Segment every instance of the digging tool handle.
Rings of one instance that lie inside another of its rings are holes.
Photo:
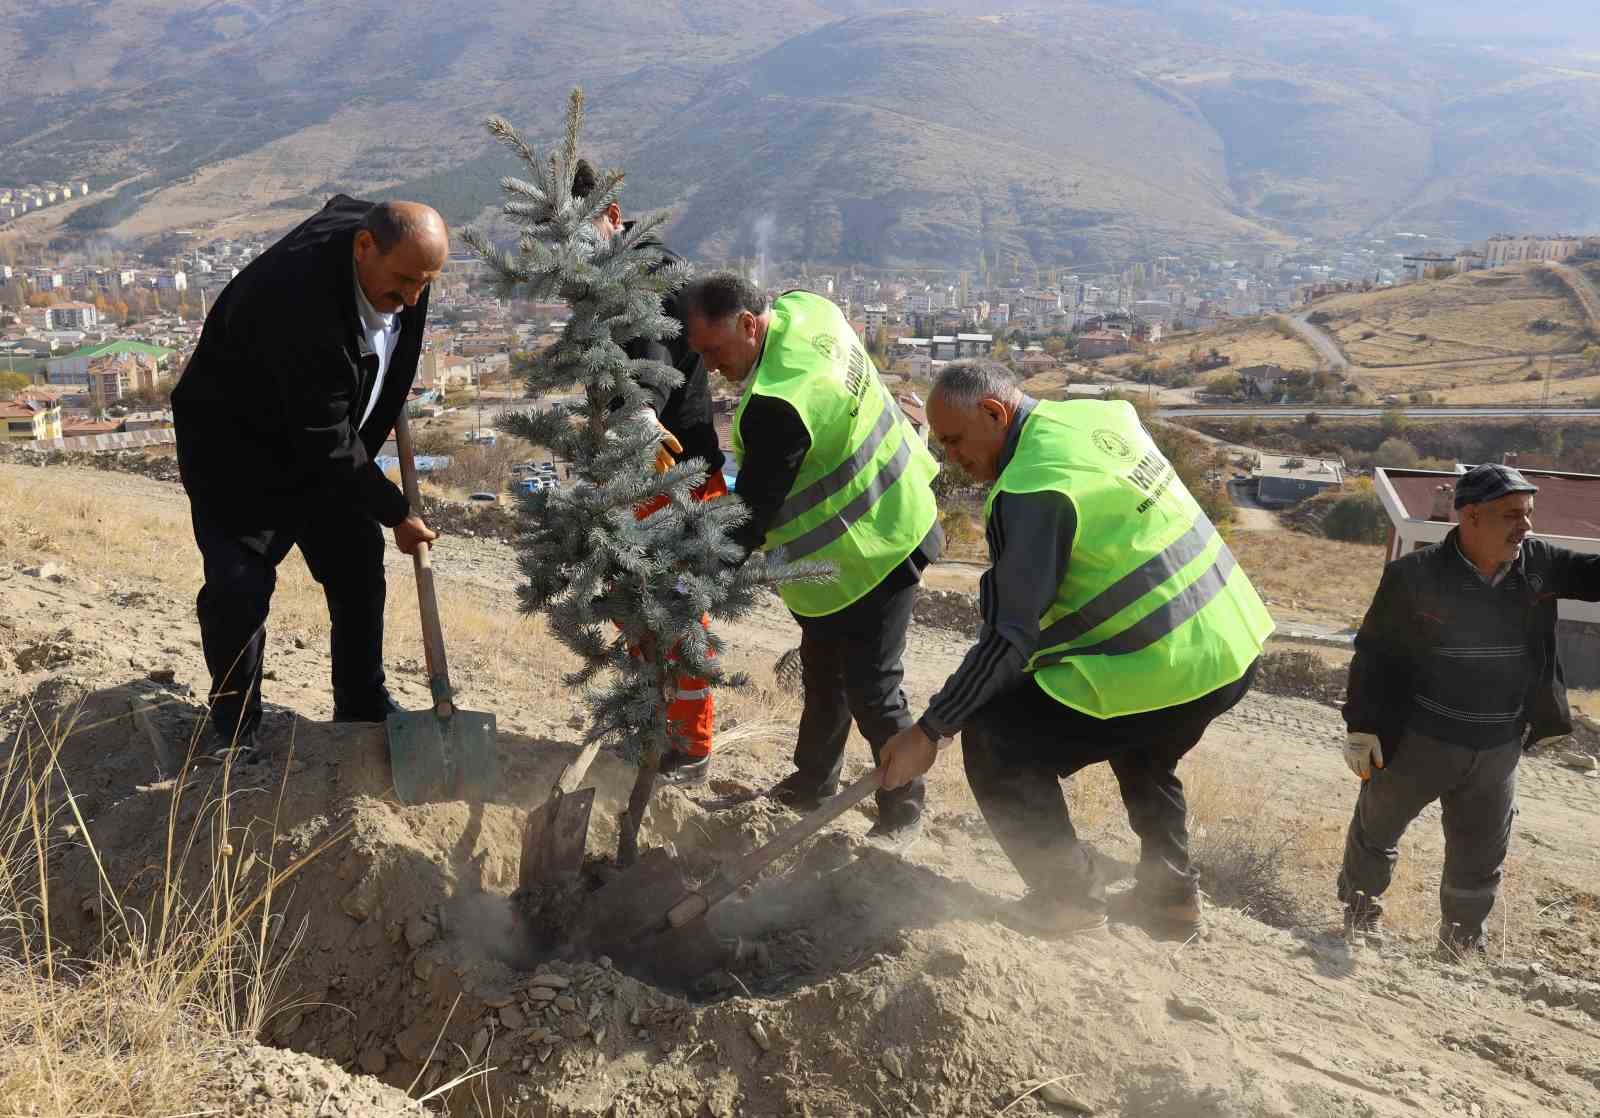
[[[873,770],[827,801],[804,819],[759,848],[724,866],[721,872],[701,889],[684,897],[669,910],[667,919],[670,926],[679,927],[702,915],[783,855],[794,849],[880,788],[878,772]]]
[[[413,558],[419,602],[424,649],[435,713],[443,719],[453,715],[453,698],[449,680],[446,655],[434,584],[430,545],[425,541],[417,545]],[[412,514],[420,515],[422,508],[408,417],[403,407],[396,420],[395,435],[404,491]]]

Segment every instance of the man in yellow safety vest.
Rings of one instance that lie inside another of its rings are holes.
[[[692,282],[680,295],[689,345],[714,369],[743,389],[731,432],[739,470],[734,490],[752,514],[734,537],[742,547],[830,565],[833,573],[826,580],[786,583],[779,592],[800,626],[804,704],[794,757],[796,771],[768,794],[797,810],[808,810],[837,790],[852,718],[873,752],[913,722],[901,687],[906,633],[921,572],[942,550],[942,533],[930,484],[938,468],[886,390],[858,337],[835,304],[807,291],[788,292],[770,303],[762,290],[735,273],[721,271]],[[924,789],[920,777],[879,795],[876,838],[903,845],[919,833]]]
[[[882,786],[892,789],[924,774],[934,761],[937,742],[960,731],[967,779],[989,826],[1030,890],[1015,916],[1031,930],[1069,934],[1104,926],[1106,902],[1091,854],[1074,833],[1058,780],[1095,762],[1110,763],[1142,851],[1132,898],[1138,915],[1154,930],[1186,937],[1200,930],[1199,879],[1190,862],[1183,787],[1175,769],[1211,723],[1246,694],[1272,622],[1263,604],[1214,527],[1144,429],[1130,404],[1122,401],[1037,402],[1018,391],[1007,370],[993,361],[955,363],[942,370],[928,402],[929,423],[949,459],[992,487],[985,509],[991,565],[981,581],[981,636],[916,725],[896,736],[882,751]]]

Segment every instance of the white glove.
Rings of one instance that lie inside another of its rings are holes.
[[[1349,732],[1344,749],[1344,756],[1347,764],[1355,774],[1363,781],[1369,780],[1374,768],[1380,769],[1384,767],[1384,757],[1382,747],[1378,736],[1370,733]]]

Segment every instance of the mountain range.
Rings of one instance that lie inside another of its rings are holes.
[[[67,0],[47,5],[0,0],[0,87],[0,181],[87,177],[106,192],[70,219],[77,229],[130,236],[227,221],[285,224],[335,189],[431,199],[454,221],[478,218],[496,201],[498,176],[517,170],[487,139],[481,118],[499,111],[541,139],[554,135],[570,87],[586,89],[591,152],[627,171],[626,208],[671,208],[673,245],[704,257],[754,254],[876,264],[966,264],[1004,254],[1052,268],[1412,229],[1467,240],[1504,230],[1595,230],[1600,212],[1600,17],[1592,3],[1350,0],[1146,0],[1128,3],[828,0],[617,0],[597,7],[572,0],[480,0],[447,8],[422,0],[216,0]]]

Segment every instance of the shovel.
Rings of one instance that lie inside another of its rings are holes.
[[[573,941],[649,969],[662,982],[685,981],[721,967],[726,951],[705,922],[706,913],[774,862],[869,796],[880,786],[876,770],[869,772],[800,821],[760,847],[721,868],[717,875],[697,888],[689,887],[679,866],[660,848],[651,849],[633,866],[621,872],[593,895]]]
[[[498,787],[498,767],[494,747],[496,726],[494,714],[459,710],[454,703],[435,591],[429,543],[420,543],[413,555],[426,663],[433,705],[432,710],[391,714],[386,721],[393,781],[397,799],[407,805],[443,800],[485,801]],[[421,510],[412,441],[404,408],[396,420],[395,433],[405,495],[413,511]]]

